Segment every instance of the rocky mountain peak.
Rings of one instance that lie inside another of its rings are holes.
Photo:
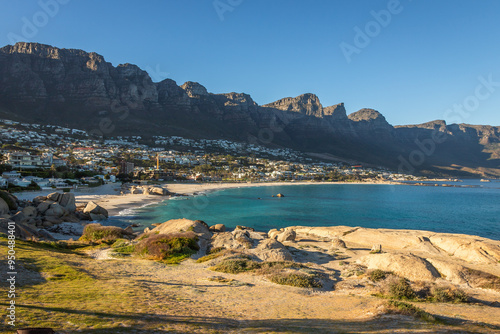
[[[323,115],[325,116],[329,116],[335,119],[347,119],[347,115],[344,103],[340,103],[338,104],[326,107],[323,110]]]
[[[207,96],[209,95],[207,89],[203,86],[197,82],[194,82],[188,81],[179,87],[186,91],[189,97],[194,98],[196,98],[202,96]]]
[[[365,108],[363,108],[358,111],[351,114],[347,117],[351,120],[357,122],[365,121],[380,120],[386,121],[384,116],[379,112],[373,109]]]
[[[264,107],[272,108],[284,111],[290,111],[304,114],[310,116],[322,117],[323,113],[323,108],[318,97],[314,94],[306,93],[293,98],[291,97],[284,98],[274,102],[264,105]]]

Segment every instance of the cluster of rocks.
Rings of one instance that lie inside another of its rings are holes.
[[[46,231],[62,223],[79,223],[83,221],[102,220],[108,218],[108,214],[107,210],[93,202],[89,202],[84,206],[77,208],[74,193],[61,193],[55,192],[48,195],[35,197],[32,201],[19,200],[13,195],[0,190],[0,232],[5,233],[9,222],[16,222],[16,236],[23,239],[30,239],[37,238],[52,239],[52,236]]]
[[[141,194],[148,195],[167,196],[172,194],[166,189],[161,187],[149,186],[130,186],[129,190],[131,194]]]
[[[238,226],[232,231],[226,231],[225,225],[219,224],[209,226],[204,222],[200,220],[195,221],[187,219],[173,219],[157,226],[151,230],[148,228],[143,232],[150,233],[166,234],[191,231],[198,236],[198,243],[201,249],[195,257],[200,257],[206,255],[208,250],[220,248],[237,251],[263,261],[289,261],[293,260],[291,253],[288,250],[279,240],[289,241],[293,241],[295,237],[295,231],[291,237],[288,230],[277,234],[282,237],[278,240],[273,233],[257,232],[252,228],[242,226]]]

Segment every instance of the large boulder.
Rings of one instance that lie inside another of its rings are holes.
[[[277,235],[277,239],[275,239],[279,242],[291,241],[295,241],[296,237],[296,232],[293,230],[285,230],[285,231]]]
[[[9,206],[5,200],[1,198],[0,199],[0,215],[6,214],[10,212]]]
[[[332,248],[337,249],[347,248],[347,247],[344,241],[338,237],[334,237],[333,239],[332,237],[332,245],[331,243]]]
[[[48,199],[47,198],[46,196],[38,196],[36,197],[35,197],[32,201],[35,206],[39,206],[38,205]]]
[[[43,214],[49,209],[52,204],[57,203],[49,199],[43,201],[38,204],[37,209],[41,214]]]
[[[76,206],[75,195],[72,193],[65,193],[61,194],[59,201],[58,201],[60,205],[68,210],[68,211],[73,212],[76,210]]]
[[[225,232],[226,230],[226,228],[224,224],[215,224],[217,225],[210,226],[209,229],[212,232],[220,233],[221,232]]]
[[[166,234],[184,232],[192,231],[201,239],[210,240],[212,234],[209,229],[206,225],[199,221],[194,221],[187,219],[174,219],[163,223],[151,230],[152,233]]]
[[[256,256],[263,261],[293,261],[293,258],[291,254],[285,246],[279,242],[275,240],[271,239],[266,239],[261,241],[253,251],[252,253]]]
[[[0,199],[4,200],[7,204],[9,208],[9,210],[17,210],[18,206],[18,198],[13,195],[5,191],[0,190]]]
[[[45,216],[56,217],[58,218],[63,216],[67,214],[68,212],[64,207],[57,203],[54,203],[50,205],[49,209],[44,212]]]
[[[22,211],[18,211],[17,213],[10,218],[13,221],[17,223],[26,223],[28,219]]]
[[[432,281],[441,276],[434,266],[426,260],[412,254],[383,253],[381,254],[370,254],[359,259],[357,262],[368,267],[368,269],[378,269],[386,271],[391,271],[398,275],[414,281]]]
[[[97,215],[101,215],[107,218],[109,217],[108,212],[107,210],[96,203],[92,201],[89,201],[83,211],[83,213],[85,213]]]
[[[148,192],[149,192],[150,195],[154,195],[165,196],[169,194],[169,193],[166,189],[159,187],[151,187]]]
[[[68,210],[68,211],[73,212],[76,210],[76,206],[75,197],[73,193],[59,193],[55,192],[48,195],[47,194],[47,199],[51,200],[58,203],[63,207]]]
[[[143,194],[143,189],[139,187],[132,187],[130,190],[131,194]]]
[[[247,235],[243,232],[240,234],[234,234],[230,232],[221,232],[214,234],[211,240],[211,248],[221,248],[242,251],[251,248],[253,244],[247,232]]]
[[[0,233],[9,234],[9,231],[14,231],[14,236],[18,239],[31,240],[37,237],[39,237],[39,233],[33,228],[27,225],[20,223],[16,223],[8,219],[0,218]]]
[[[24,208],[23,207],[22,213],[28,218],[33,218],[37,216],[38,210],[33,206],[28,206]]]

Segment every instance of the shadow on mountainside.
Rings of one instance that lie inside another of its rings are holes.
[[[238,320],[221,317],[214,317],[167,315],[143,313],[125,314],[117,314],[53,307],[46,307],[31,305],[16,305],[20,308],[36,309],[44,311],[48,314],[61,313],[83,315],[90,315],[106,319],[118,326],[109,328],[83,329],[76,331],[83,334],[134,333],[340,333],[405,333],[491,333],[500,331],[500,326],[472,322],[460,319],[439,316],[439,323],[432,323],[421,321],[409,316],[396,315],[388,314],[365,320],[353,320],[347,321],[323,319],[278,319],[256,320]],[[54,323],[52,328],[59,334],[75,333],[75,329],[59,330]],[[125,320],[138,322],[132,325],[117,325]],[[3,307],[8,305],[0,302]]]

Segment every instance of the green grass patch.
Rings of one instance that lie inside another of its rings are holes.
[[[131,242],[124,239],[119,239],[111,246],[113,249],[114,253],[116,253],[122,255],[127,255],[131,254],[135,252],[135,245],[131,243]]]

